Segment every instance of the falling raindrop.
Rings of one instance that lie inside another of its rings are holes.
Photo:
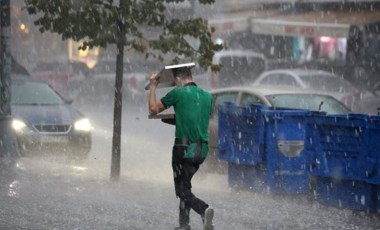
[[[366,200],[364,195],[362,195],[361,198],[360,202],[363,206],[364,205],[366,204]]]
[[[17,180],[13,181],[10,185],[9,183],[8,195],[7,193],[8,196],[17,198],[20,194],[20,182]]]

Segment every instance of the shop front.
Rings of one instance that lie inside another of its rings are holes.
[[[349,69],[353,67],[355,71],[349,70],[352,73],[358,73],[358,69],[366,69],[368,73],[365,75],[368,77],[379,69],[380,51],[380,11],[375,11],[363,10],[361,11],[338,11],[316,12],[308,12],[293,14],[279,15],[269,18],[255,18],[251,19],[251,31],[254,38],[262,43],[268,40],[259,49],[266,53],[267,58],[278,59],[280,58],[306,64],[311,63],[331,66],[337,69]],[[350,76],[354,78],[358,76]]]

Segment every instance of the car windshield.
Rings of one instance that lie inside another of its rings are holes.
[[[35,82],[30,82],[25,81],[21,82],[12,82],[11,99],[11,104],[16,105],[59,105],[65,103],[63,99],[48,85],[43,83]]]
[[[325,91],[329,92],[342,93],[353,93],[355,92],[355,88],[348,82],[335,76],[318,74],[319,75],[301,75],[300,77],[301,79],[307,87],[308,88],[316,89]]]
[[[321,95],[305,94],[279,94],[277,95],[267,95],[266,97],[270,102],[273,107],[278,107],[296,109],[306,109],[314,111],[324,111],[330,114],[346,114],[351,111],[343,105],[343,104],[332,97],[328,96]]]

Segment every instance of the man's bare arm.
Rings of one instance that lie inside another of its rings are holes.
[[[160,100],[158,102],[156,99],[156,89],[159,82],[159,79],[157,78],[157,74],[154,74],[150,76],[150,84],[149,103],[149,115],[155,115],[161,112],[166,109],[165,107]]]

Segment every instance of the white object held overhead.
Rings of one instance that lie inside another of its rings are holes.
[[[175,79],[173,74],[173,70],[175,69],[184,68],[191,68],[195,66],[195,63],[191,62],[192,63],[188,63],[173,65],[166,66],[157,74],[157,78],[159,78],[159,81],[158,88],[171,87],[175,86]],[[150,82],[148,81],[145,86],[145,90],[149,90],[150,86]]]
[[[165,69],[175,69],[180,68],[187,67],[191,68],[195,66],[195,63],[193,62],[189,63],[188,63],[173,65],[165,66],[164,70]]]

